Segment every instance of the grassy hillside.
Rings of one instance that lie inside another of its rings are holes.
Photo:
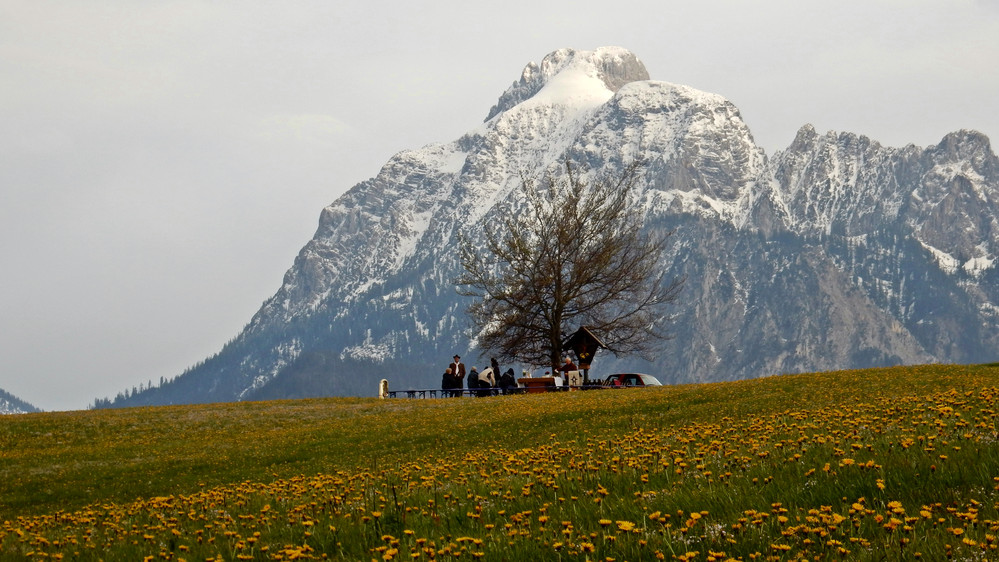
[[[824,559],[887,560],[994,559],[999,529],[999,453],[995,403],[999,396],[999,366],[926,366],[774,377],[732,383],[504,397],[427,400],[327,399],[0,416],[0,560],[40,557],[93,560],[205,559],[490,560],[757,560]]]

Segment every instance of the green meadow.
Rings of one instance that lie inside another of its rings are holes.
[[[0,416],[0,560],[50,559],[79,560],[604,560],[995,560],[999,527],[999,366],[934,365],[781,376],[726,383],[476,398],[415,400],[339,398]]]

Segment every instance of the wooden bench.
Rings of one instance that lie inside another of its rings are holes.
[[[462,395],[477,396],[481,393],[488,393],[492,395],[517,394],[525,392],[528,389],[522,388],[510,387],[505,390],[499,387],[471,389],[464,388],[460,389],[415,389],[392,391],[387,392],[389,398],[415,398],[420,399],[444,397],[450,397],[454,393],[459,393]]]

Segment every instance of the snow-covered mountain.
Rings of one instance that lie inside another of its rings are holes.
[[[41,411],[34,406],[20,399],[1,389],[0,390],[0,415],[14,414],[33,413]]]
[[[468,304],[454,290],[459,233],[475,239],[484,223],[517,206],[522,175],[535,178],[569,158],[591,174],[614,174],[636,160],[644,164],[634,204],[650,229],[675,229],[672,246],[661,266],[687,278],[673,333],[653,365],[638,359],[597,355],[594,375],[627,368],[653,373],[668,382],[728,380],[791,372],[902,363],[991,361],[999,338],[999,280],[994,261],[999,252],[999,166],[985,136],[968,130],[947,135],[938,146],[890,148],[858,135],[831,132],[822,136],[806,124],[789,148],[769,158],[754,141],[736,106],[720,96],[650,78],[640,60],[627,50],[611,47],[591,51],[559,50],[528,66],[486,115],[486,121],[451,143],[433,144],[394,155],[374,177],[357,185],[323,211],[315,237],[302,249],[280,287],[239,334],[217,354],[165,385],[114,401],[115,405],[218,401],[339,394],[374,394],[377,380],[386,377],[394,389],[437,387],[444,366],[456,351],[471,364],[483,363],[463,311]]]

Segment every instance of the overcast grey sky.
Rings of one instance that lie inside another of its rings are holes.
[[[1,388],[46,410],[77,409],[129,387],[174,376],[220,349],[278,287],[298,251],[313,234],[321,209],[355,184],[374,175],[395,151],[453,140],[478,124],[526,64],[556,49],[621,45],[637,54],[654,78],[724,95],[738,107],[757,141],[769,154],[788,145],[801,125],[863,134],[889,146],[936,144],[949,131],[968,128],[999,136],[999,2],[990,1],[619,1],[615,2],[512,0],[503,3],[445,0],[430,2],[367,0],[244,1],[0,0],[0,379]]]

